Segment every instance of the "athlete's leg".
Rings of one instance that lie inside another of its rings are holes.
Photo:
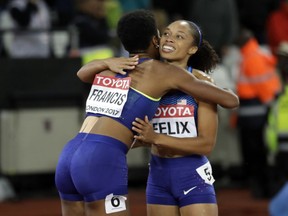
[[[127,199],[117,199],[117,196],[115,199],[115,197],[110,200],[101,200],[93,202],[89,202],[85,203],[86,215],[84,216],[105,216],[109,215],[118,216],[130,216],[130,212],[128,200],[126,195],[125,197]]]
[[[191,204],[193,205],[188,205],[181,208],[180,207],[180,212],[181,216],[189,216],[193,215],[200,216],[218,216],[218,208],[217,204]]]
[[[85,216],[84,202],[80,201],[69,201],[61,200],[61,204],[62,216]]]
[[[178,206],[168,205],[149,204],[148,204],[147,205],[147,216],[180,216],[179,210]]]
[[[82,142],[77,136],[69,141],[65,146],[62,151],[56,168],[55,177],[55,183],[59,193],[61,201],[61,206],[62,216],[85,216],[83,197],[82,195],[78,193],[70,174],[70,168],[69,170],[71,160]]]
[[[149,173],[146,189],[147,214],[147,216],[180,216],[178,202],[171,192],[171,173],[169,164],[171,160],[166,158],[161,158],[157,156],[152,155],[150,162]]]

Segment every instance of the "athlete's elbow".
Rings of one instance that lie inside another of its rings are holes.
[[[233,98],[230,99],[225,101],[225,102],[222,106],[223,108],[234,109],[238,107],[239,107],[240,101],[239,102],[239,97],[236,95],[234,95]]]
[[[77,72],[77,76],[80,80],[84,82],[85,80],[85,76],[83,76],[82,72],[82,68],[80,68]]]
[[[235,98],[232,104],[231,103],[231,108],[238,108],[240,104],[239,98],[236,94],[235,97]]]
[[[89,76],[88,78],[85,74],[85,70],[84,72],[83,68],[80,68],[77,72],[77,77],[83,82],[90,83],[90,81]]]
[[[203,147],[202,151],[202,155],[208,156],[213,152],[216,140],[212,139],[207,140],[209,139],[207,139],[204,144]]]
[[[213,149],[213,147],[212,146],[208,146],[204,149],[203,154],[203,155],[208,156],[212,153]]]

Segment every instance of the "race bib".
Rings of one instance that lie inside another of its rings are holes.
[[[215,181],[215,180],[212,174],[212,168],[210,163],[208,162],[206,163],[205,164],[201,166],[196,169],[197,172],[205,182],[206,183],[212,185]]]
[[[123,211],[127,210],[126,209],[126,205],[125,201],[128,199],[126,197],[118,195],[117,195],[110,194],[106,196],[105,201],[105,209],[107,214]]]
[[[177,104],[175,105],[159,106],[155,115],[152,120],[153,127],[155,132],[165,134],[172,136],[181,138],[186,137],[193,137],[197,136],[197,132],[196,127],[194,115],[194,106],[190,105],[187,105]]]
[[[113,117],[120,117],[122,113],[123,108],[127,100],[129,88],[130,87],[131,79],[130,77],[122,78],[111,77],[99,75],[96,75],[88,97],[86,101],[86,112],[89,112],[97,114],[101,114]]]

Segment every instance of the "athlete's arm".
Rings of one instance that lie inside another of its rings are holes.
[[[186,93],[200,100],[205,102],[218,104],[225,108],[235,108],[239,106],[239,99],[237,95],[230,90],[218,87],[211,83],[207,81],[202,80],[198,80],[195,76],[187,71],[183,70],[177,69],[171,65],[170,69],[166,70],[168,82],[169,82],[173,89],[177,89]]]
[[[94,60],[90,62],[83,66],[78,70],[77,75],[81,81],[89,83],[92,83],[94,79],[95,75],[105,70],[109,70],[116,73],[125,74],[124,70],[130,70],[135,68],[135,65],[137,65],[139,60],[138,56],[134,56],[134,57],[127,58],[123,57],[116,58],[116,57],[104,59],[96,60]]]
[[[134,137],[136,140],[144,142],[149,142],[161,148],[166,148],[172,150],[174,155],[180,154],[183,155],[197,154],[204,155],[209,155],[214,148],[216,142],[218,125],[218,121],[217,108],[216,104],[211,104],[200,101],[198,107],[198,120],[197,124],[198,126],[197,130],[198,132],[197,137],[185,138],[179,138],[170,136],[165,134],[155,133],[152,126],[146,116],[144,120],[137,119],[132,123],[134,127],[131,129],[135,131],[140,135]],[[195,76],[199,79],[206,80],[213,83],[211,77],[202,72],[194,71]]]
[[[161,148],[167,148],[173,150],[173,154],[189,155],[194,154],[205,155],[209,155],[212,151],[214,147],[216,142],[218,121],[217,114],[217,109],[215,105],[205,103],[201,103],[198,110],[198,136],[189,138],[180,138],[174,137],[164,134],[154,132],[153,127],[149,122],[147,118],[143,120],[137,119],[133,122],[133,126],[132,130],[136,131],[140,134],[133,137],[140,141],[145,142],[149,142],[154,145]]]
[[[133,124],[132,130],[136,131],[139,135],[134,136],[135,139],[146,143],[150,143],[162,148],[167,148],[173,150],[173,154],[177,154],[186,155],[192,154],[209,155],[212,151],[214,147],[216,142],[218,125],[217,106],[214,104],[210,104],[203,102],[199,102],[198,113],[198,133],[197,137],[185,138],[180,138],[174,137],[164,134],[154,132],[153,127],[149,122],[147,117],[143,120],[137,118],[132,124]]]

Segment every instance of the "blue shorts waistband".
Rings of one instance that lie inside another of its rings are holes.
[[[106,141],[109,145],[114,146],[121,149],[126,155],[128,151],[129,150],[127,146],[122,142],[112,137],[107,136],[98,134],[84,133],[78,133],[75,138],[76,139],[80,139],[90,141]]]
[[[157,166],[163,166],[172,168],[175,167],[190,167],[192,163],[193,165],[194,166],[199,166],[204,164],[208,162],[208,160],[206,156],[196,155],[183,156],[183,157],[168,158],[160,157],[152,154],[151,157],[150,163],[152,163]]]

